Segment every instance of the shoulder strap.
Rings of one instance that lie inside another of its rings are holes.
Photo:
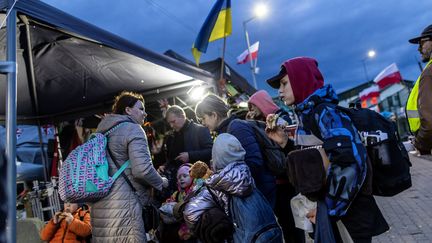
[[[120,168],[120,166],[116,160],[108,146],[107,145],[107,150],[112,160],[116,166],[117,168],[117,172],[113,175],[113,179],[119,178],[117,177],[120,175],[122,175],[125,180],[131,188],[133,192],[137,192],[136,191],[135,187],[134,187],[125,173],[121,173],[129,166],[130,161],[128,159]]]
[[[117,172],[112,176],[114,180],[118,178],[121,174],[125,180],[131,188],[133,192],[136,192],[136,190],[129,179],[125,173],[121,173],[129,166],[130,162],[128,159],[121,167],[118,163],[112,153],[108,145],[107,146],[107,150],[112,160],[116,166],[117,168]],[[103,134],[106,136],[113,132],[115,130],[119,127],[127,123],[128,122],[122,122],[114,126],[106,132]]]

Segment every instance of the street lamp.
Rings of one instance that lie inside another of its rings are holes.
[[[366,63],[366,60],[369,58],[374,58],[376,56],[376,52],[373,50],[369,50],[367,54],[367,57],[362,59],[361,61],[362,61],[365,74],[366,80],[367,82],[370,81],[368,75]]]
[[[256,18],[262,18],[266,16],[268,11],[267,5],[263,4],[259,4],[255,6],[254,11],[254,16],[244,21],[243,20],[243,25],[245,36],[247,46],[248,50],[248,54],[250,62],[251,69],[254,87],[256,90],[257,88],[257,84],[255,75],[256,71],[256,61],[254,65],[254,63],[252,59],[252,56],[250,48],[250,44],[249,35],[246,26],[247,23],[255,19]]]

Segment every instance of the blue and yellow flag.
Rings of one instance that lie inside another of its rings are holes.
[[[209,42],[222,38],[226,37],[230,35],[232,31],[231,3],[231,0],[217,0],[206,19],[193,45],[192,50],[193,55],[197,65],[199,64],[201,53],[205,53],[207,49]]]

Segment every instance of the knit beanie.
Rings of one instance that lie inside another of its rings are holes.
[[[273,113],[280,109],[273,101],[271,97],[266,90],[259,90],[251,96],[248,102],[249,104],[253,104],[258,107],[260,111],[264,114],[264,117],[268,117],[266,116]]]

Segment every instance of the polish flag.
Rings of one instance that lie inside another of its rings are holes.
[[[382,89],[392,84],[399,83],[402,79],[401,75],[395,63],[393,63],[387,67],[382,71],[375,77],[374,82],[378,85],[380,89]]]
[[[370,87],[365,89],[359,93],[359,94],[361,101],[364,101],[370,99],[370,98],[379,97],[380,93],[380,89],[379,86],[375,85],[373,85]]]
[[[237,64],[244,64],[250,61],[250,60],[247,48],[242,54],[237,57]],[[252,58],[252,60],[258,59],[257,58],[259,46],[259,42],[257,42],[250,46],[250,50]]]

